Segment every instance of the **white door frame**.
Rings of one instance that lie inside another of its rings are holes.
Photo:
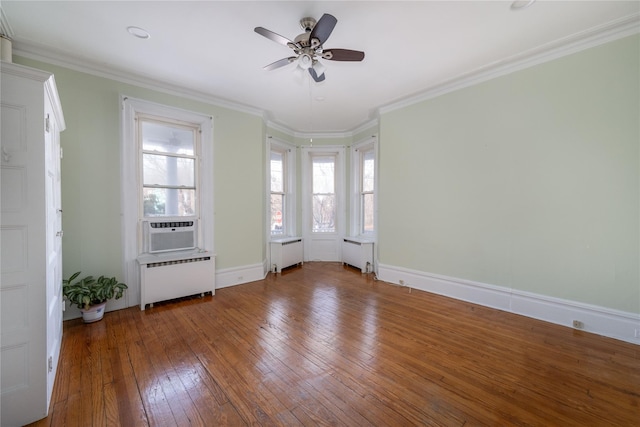
[[[302,231],[304,246],[304,261],[341,261],[341,241],[345,233],[346,225],[345,172],[345,146],[327,145],[325,146],[303,146],[301,162],[302,170]],[[312,209],[311,205],[312,183],[311,177],[312,167],[312,159],[314,155],[336,155],[335,174],[335,189],[337,210],[336,215],[336,231],[331,233],[312,233]]]

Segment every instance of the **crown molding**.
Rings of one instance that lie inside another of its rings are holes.
[[[537,65],[635,34],[640,33],[640,12],[546,44],[444,81],[418,93],[372,109],[371,117],[376,117],[350,131],[342,132],[326,132],[318,133],[297,131],[272,120],[269,111],[223,99],[179,86],[120,70],[105,68],[104,64],[74,58],[67,54],[27,42],[13,42],[13,51],[15,55],[60,66],[77,71],[200,102],[261,117],[268,127],[293,137],[306,138],[337,138],[350,137],[373,126],[378,126],[379,115],[399,109],[448,93]],[[4,13],[0,7],[0,32],[13,33]]]
[[[637,13],[548,43],[477,69],[445,81],[419,93],[379,107],[378,114],[382,114],[396,110],[464,88],[531,67],[632,35],[640,33],[640,14]]]
[[[375,118],[362,124],[356,128],[351,131],[352,136],[354,136],[361,132],[363,132],[370,129],[374,127],[376,127],[376,131],[374,132],[377,133],[378,132],[378,128],[379,122],[378,118]]]
[[[268,129],[272,129],[283,133],[291,137],[304,138],[324,138],[328,139],[335,138],[353,137],[359,133],[374,127],[378,126],[378,118],[366,122],[351,131],[341,132],[324,132],[320,133],[296,131],[281,124],[271,121],[267,121],[266,125]]]
[[[3,9],[0,6],[0,35],[1,35],[7,38],[12,39],[13,38],[14,32],[11,26],[8,21],[7,17]]]
[[[317,138],[330,139],[345,138],[353,136],[351,132],[294,132],[294,137],[307,139],[308,138]]]
[[[148,77],[106,67],[102,64],[86,60],[80,61],[65,53],[31,43],[14,41],[13,50],[14,55],[48,63],[99,77],[105,78],[180,97],[257,116],[264,118],[266,112],[257,108],[212,96],[187,88],[152,79]]]
[[[269,129],[275,130],[283,133],[289,136],[294,137],[295,137],[295,131],[290,128],[278,123],[274,122],[270,120],[266,120],[266,127]]]

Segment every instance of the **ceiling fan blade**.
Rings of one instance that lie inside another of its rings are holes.
[[[289,64],[294,61],[297,57],[287,57],[289,58],[284,58],[272,63],[267,65],[262,68],[269,71],[270,71],[284,66]]]
[[[365,55],[364,52],[346,49],[325,49],[322,54],[323,59],[338,61],[362,61]]]
[[[309,39],[311,40],[316,39],[320,42],[319,44],[321,45],[328,39],[332,32],[338,20],[333,16],[329,14],[323,14],[312,30]]]
[[[309,67],[311,68],[308,69],[310,74],[311,75],[315,82],[320,82],[325,80],[325,76],[323,72],[319,77],[316,72],[313,68]]]
[[[277,43],[290,47],[289,44],[295,45],[295,43],[287,38],[280,35],[262,27],[257,27],[253,30],[257,33]]]

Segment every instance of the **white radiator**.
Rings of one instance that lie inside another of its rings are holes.
[[[276,273],[281,272],[283,268],[303,263],[303,243],[301,238],[294,237],[292,238],[284,238],[272,240],[270,245],[271,253],[271,259],[272,271]]]
[[[342,262],[360,269],[362,273],[368,273],[373,271],[373,242],[368,240],[361,239],[353,237],[344,238],[342,244]]]
[[[198,294],[203,295],[209,292],[215,295],[215,256],[208,252],[200,252],[196,251],[179,254],[146,254],[137,258],[140,266],[141,290],[141,298],[140,307],[143,311],[146,305],[161,301],[179,298]]]

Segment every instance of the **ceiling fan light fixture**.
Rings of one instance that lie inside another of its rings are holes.
[[[304,70],[308,69],[313,65],[313,61],[310,55],[306,54],[302,54],[298,59],[298,66]]]
[[[323,75],[326,69],[326,67],[320,61],[316,60],[314,61],[313,62],[313,68],[318,76]]]

